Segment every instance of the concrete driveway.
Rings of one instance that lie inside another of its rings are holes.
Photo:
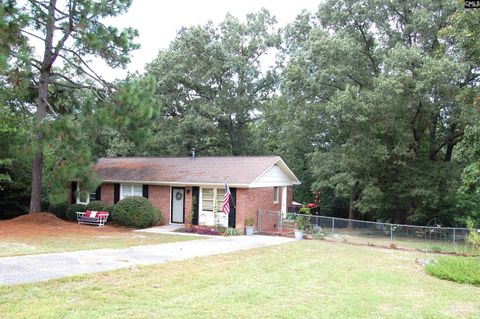
[[[72,252],[43,254],[0,258],[0,284],[14,284],[36,282],[82,274],[93,273],[139,265],[147,265],[204,256],[226,253],[275,245],[290,242],[292,239],[282,237],[264,236],[257,235],[254,236],[212,237],[191,241],[161,244],[137,246],[121,249],[108,249],[88,250]]]

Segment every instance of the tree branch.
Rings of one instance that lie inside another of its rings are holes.
[[[77,4],[76,0],[74,0],[74,1],[70,3],[69,14],[69,18],[68,27],[63,36],[58,42],[52,55],[50,65],[53,65],[54,62],[58,56],[63,47],[64,47],[65,43],[74,29],[73,22],[73,17],[75,16],[76,12],[76,4]]]

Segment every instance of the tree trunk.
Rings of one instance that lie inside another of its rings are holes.
[[[448,132],[447,138],[446,151],[444,159],[444,161],[449,162],[451,161],[453,153],[454,145],[455,147],[454,138],[457,125],[455,123],[453,124],[452,124]]]
[[[30,201],[29,213],[36,213],[41,211],[41,200],[43,173],[43,157],[44,127],[44,121],[48,104],[48,89],[51,70],[53,62],[53,42],[55,26],[55,20],[56,0],[51,0],[49,4],[48,14],[49,14],[46,25],[46,35],[44,43],[45,45],[41,72],[39,80],[36,103],[37,105],[36,120],[37,118],[36,135],[35,156],[33,161],[32,168],[31,198]]]
[[[35,151],[35,155],[32,166],[32,172],[31,195],[29,213],[36,213],[41,211],[41,198],[43,174],[43,143],[44,137],[43,126],[43,122],[46,116],[48,85],[48,81],[49,73],[43,72],[40,78],[38,90],[37,105],[37,127]]]
[[[356,200],[357,202],[360,197],[360,191],[358,188],[359,182],[356,182],[352,189],[351,197],[350,199],[349,216],[348,218],[350,219],[348,228],[354,228],[353,222],[350,220],[356,220],[358,215],[358,211],[355,207]]]

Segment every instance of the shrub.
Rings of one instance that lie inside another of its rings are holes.
[[[0,220],[4,220],[11,219],[24,215],[28,214],[28,211],[9,210],[8,211],[2,212],[0,212]]]
[[[133,196],[125,198],[118,202],[114,207],[112,217],[113,221],[121,225],[137,228],[144,228],[149,227],[157,223],[160,218],[161,221],[162,216],[159,210],[153,206],[146,198]]]
[[[240,231],[235,228],[232,228],[230,227],[226,229],[224,233],[224,236],[238,236],[240,235]]]
[[[466,283],[476,285],[480,285],[480,259],[473,257],[442,257],[435,263],[427,264],[426,269],[427,273],[438,278],[452,281],[460,283]]]
[[[471,248],[472,254],[479,256],[480,254],[480,236],[479,232],[474,228],[475,224],[473,220],[469,219],[468,218],[467,223],[466,222],[469,232],[469,234],[466,240],[469,247]]]
[[[244,222],[245,226],[254,226],[255,222],[255,220],[254,216],[250,216],[246,217]]]
[[[309,216],[301,215],[297,215],[295,220],[296,228],[294,229],[299,230],[301,230],[307,232],[309,232],[312,228],[312,226],[310,222],[310,218]]]
[[[153,225],[161,224],[163,221],[163,216],[160,210],[161,209],[159,209],[155,207],[154,210],[154,221]]]
[[[301,209],[300,207],[299,213],[302,214],[310,214],[310,208],[306,207],[302,207]]]
[[[66,214],[69,204],[66,202],[61,202],[63,203],[53,204],[49,204],[47,211],[53,214],[59,218],[64,219],[66,218]]]
[[[76,211],[77,212],[85,212],[86,210],[86,206],[83,204],[73,204],[69,206],[66,212],[66,216],[65,216],[67,220],[72,220],[76,221],[77,219]]]

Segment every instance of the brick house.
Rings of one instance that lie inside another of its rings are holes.
[[[231,212],[227,217],[222,213],[216,214],[218,224],[243,230],[245,217],[256,216],[257,209],[280,211],[286,212],[293,200],[292,186],[301,183],[279,156],[245,156],[236,157],[126,158],[101,158],[93,167],[96,177],[103,182],[94,194],[80,193],[77,181],[72,183],[71,203],[87,203],[91,200],[98,200],[110,204],[114,204],[123,198],[129,196],[142,196],[148,198],[152,204],[161,210],[165,223],[182,224],[191,219],[194,225],[214,226],[214,205],[220,213],[223,200],[225,180],[228,184],[232,195]]]

